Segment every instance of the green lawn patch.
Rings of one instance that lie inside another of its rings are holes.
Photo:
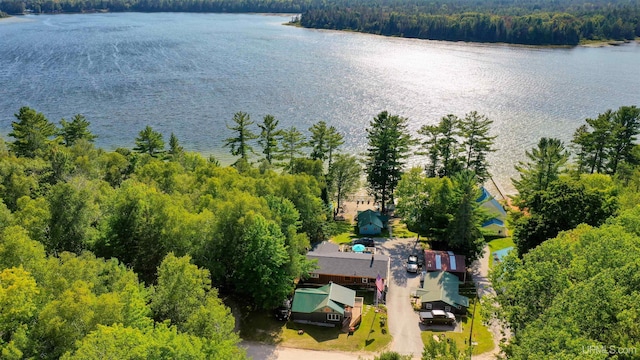
[[[379,312],[375,312],[376,307],[372,305],[373,291],[357,291],[357,295],[364,298],[364,306],[361,324],[351,336],[342,332],[340,328],[328,328],[311,325],[294,323],[293,321],[283,322],[277,321],[269,311],[254,311],[244,315],[240,330],[241,339],[298,348],[317,350],[355,351],[366,351],[377,352],[382,350],[388,346],[392,339],[388,331],[388,322],[381,323],[381,318],[386,319],[386,309],[383,305],[379,307]],[[298,330],[303,330],[303,334],[299,335]]]
[[[350,221],[347,220],[343,221],[335,221],[332,227],[331,232],[332,234],[331,241],[335,243],[340,244],[350,243],[354,239],[359,237],[356,232],[357,230],[356,228]]]
[[[515,247],[512,237],[507,237],[505,238],[501,238],[493,240],[488,243],[489,251],[490,249],[489,266],[491,268],[493,268],[493,253],[496,251],[504,249],[510,247]]]
[[[327,328],[316,326],[296,323],[289,321],[283,330],[280,345],[290,347],[318,350],[359,351],[364,351],[377,352],[388,346],[392,338],[388,331],[387,323],[382,327],[380,319],[387,316],[383,311],[376,313],[373,305],[365,305],[363,311],[363,317],[360,325],[351,337],[337,328]],[[299,330],[305,331],[302,335],[297,334]]]
[[[406,224],[405,224],[399,219],[394,219],[390,221],[392,229],[392,233],[394,237],[401,238],[413,238],[417,237],[417,233],[412,232],[408,230]]]
[[[478,302],[475,312],[475,317],[473,317],[473,309],[476,298],[470,298],[470,305],[467,317],[461,321],[462,332],[438,331],[423,331],[421,335],[424,344],[425,343],[434,336],[444,336],[445,338],[449,338],[456,342],[459,349],[463,351],[469,347],[469,337],[471,330],[471,324],[473,320],[473,327],[472,342],[478,344],[473,346],[473,355],[478,355],[493,350],[494,345],[491,333],[488,329],[482,322],[480,303]]]

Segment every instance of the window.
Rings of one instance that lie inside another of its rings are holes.
[[[444,312],[450,312],[451,311],[451,307],[449,306],[445,306],[444,310],[446,311]]]
[[[362,283],[368,283],[368,278],[362,278]]]
[[[319,274],[315,273],[311,273],[309,274],[310,278],[317,278],[315,279],[319,278]]]
[[[340,321],[340,315],[338,314],[333,313],[329,313],[328,315],[327,313],[327,320],[330,321]]]
[[[431,310],[432,308],[432,304],[430,303],[426,303],[425,307],[426,307],[427,310]]]

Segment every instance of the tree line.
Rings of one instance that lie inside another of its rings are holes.
[[[619,205],[619,193],[623,187],[635,178],[640,162],[640,148],[636,145],[637,136],[640,131],[640,109],[634,106],[622,106],[616,111],[608,110],[594,119],[586,119],[586,124],[579,127],[575,132],[570,146],[565,146],[563,142],[555,138],[542,138],[536,147],[525,153],[527,160],[519,162],[516,168],[520,178],[511,180],[518,192],[513,201],[523,211],[513,213],[514,230],[514,240],[521,255],[548,239],[556,237],[561,231],[572,229],[582,223],[594,226],[602,225],[608,218],[617,212]],[[573,148],[573,161],[570,161],[571,151]]]
[[[26,12],[41,13],[73,13],[106,11],[115,12],[196,12],[251,13],[300,13],[310,7],[311,2],[320,2],[316,0],[193,0],[88,0],[79,1],[71,0],[54,1],[50,0],[29,0],[25,1],[9,0],[2,0],[0,4],[0,10],[12,14],[22,14]]]
[[[298,21],[303,27],[357,31],[382,35],[436,40],[523,44],[530,45],[578,45],[581,41],[594,40],[631,40],[640,35],[640,3],[620,1],[611,3],[599,2],[533,2],[526,5],[516,1],[503,2],[491,1],[472,4],[467,2],[447,2],[423,3],[411,1],[381,2],[372,4],[358,1],[350,1],[345,4],[336,4],[311,8],[302,14]]]

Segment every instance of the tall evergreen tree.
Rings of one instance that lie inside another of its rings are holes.
[[[541,191],[545,191],[552,182],[557,179],[568,159],[568,153],[565,149],[563,142],[558,139],[542,137],[540,140],[537,147],[525,152],[526,157],[530,160],[526,162],[520,162],[515,167],[520,175],[520,180],[512,179],[512,183],[518,191],[519,205],[524,206],[530,206],[537,192]]]
[[[62,137],[63,141],[66,146],[72,146],[77,140],[84,139],[89,142],[93,142],[97,136],[91,133],[88,129],[90,122],[86,120],[84,116],[80,114],[76,114],[73,118],[71,122],[67,122],[64,118],[60,120],[61,129],[59,130],[58,135]]]
[[[376,201],[381,202],[381,212],[386,213],[388,202],[393,200],[393,193],[400,179],[406,159],[409,155],[410,148],[413,143],[407,129],[407,119],[396,115],[391,115],[386,111],[382,111],[371,121],[367,132],[368,146],[365,159],[367,179],[371,193],[375,196]]]
[[[33,158],[39,155],[44,155],[51,145],[50,138],[56,134],[56,126],[48,120],[44,115],[28,107],[22,107],[15,116],[19,120],[11,123],[13,131],[8,134],[11,137],[16,138],[14,142],[9,144],[10,149],[18,156]]]
[[[235,156],[240,156],[240,160],[247,161],[249,153],[253,153],[254,151],[251,145],[249,145],[249,141],[259,138],[248,128],[254,124],[254,122],[250,120],[249,114],[242,112],[238,112],[234,114],[232,121],[236,124],[232,126],[227,125],[227,128],[235,132],[236,133],[236,137],[227,138],[224,146],[231,148],[231,154]]]
[[[453,250],[466,256],[469,262],[473,262],[481,256],[484,243],[482,234],[480,230],[480,225],[483,219],[477,200],[479,196],[479,190],[477,187],[477,180],[474,173],[470,171],[462,171],[454,176],[454,189],[457,207],[447,230],[447,240],[449,245]]]
[[[344,143],[344,139],[342,134],[338,132],[334,126],[329,126],[327,133],[327,152],[328,168],[331,168],[332,164],[333,156],[334,152]]]
[[[351,155],[341,154],[337,154],[334,162],[329,169],[329,187],[331,195],[336,199],[337,205],[336,210],[342,206],[342,200],[349,194],[354,192],[358,187],[362,169],[356,158]]]
[[[170,136],[169,145],[169,149],[168,153],[174,157],[184,153],[184,149],[180,144],[178,139],[176,135],[172,132]]]
[[[294,167],[294,163],[297,157],[304,154],[303,150],[307,145],[303,134],[294,127],[290,127],[282,132],[280,152],[280,158],[286,161],[284,165],[285,170],[286,170],[293,174]]]
[[[441,136],[437,144],[437,146],[441,159],[442,166],[438,173],[439,176],[444,177],[449,177],[461,170],[462,166],[461,152],[462,148],[457,139],[459,135],[458,128],[460,119],[456,116],[451,114],[442,118],[439,124],[439,131]]]
[[[586,119],[587,125],[582,126],[575,131],[572,141],[577,151],[578,156],[577,160],[578,170],[591,173],[597,172],[598,173],[604,172],[606,163],[607,150],[612,140],[612,119],[614,114],[610,109],[606,112],[598,115],[597,119]]]
[[[318,159],[323,161],[327,159],[328,147],[328,130],[327,125],[325,121],[320,121],[309,128],[311,135],[309,142],[311,149],[310,157],[314,160],[318,160]]]
[[[633,164],[638,160],[634,159],[632,151],[636,141],[636,136],[640,130],[640,108],[633,106],[623,106],[616,111],[612,119],[612,124],[611,145],[608,154],[608,159],[607,166],[609,174],[615,174],[618,169],[618,165],[622,162]]]
[[[141,153],[145,153],[153,157],[156,157],[164,152],[164,147],[165,145],[162,134],[153,130],[148,124],[139,134],[139,136],[135,139],[136,147],[133,148],[134,151]]]
[[[489,136],[490,125],[494,122],[485,116],[474,111],[467,114],[464,119],[460,120],[458,124],[461,135],[463,139],[462,145],[465,151],[465,168],[474,172],[479,183],[483,183],[490,176],[488,170],[488,162],[486,158],[486,154],[496,150],[491,147],[496,136]]]
[[[425,168],[426,175],[429,177],[435,177],[437,176],[440,163],[440,156],[439,152],[438,145],[440,138],[440,134],[439,127],[434,125],[424,125],[419,129],[418,133],[427,137],[427,138],[422,144],[425,149],[426,149],[428,158],[428,162]]]
[[[282,137],[282,131],[277,129],[279,121],[275,119],[272,115],[266,115],[263,120],[263,124],[258,124],[258,126],[261,130],[259,137],[258,144],[262,147],[263,151],[262,151],[265,156],[265,160],[271,165],[276,155],[277,157],[278,147],[278,140],[281,135]]]

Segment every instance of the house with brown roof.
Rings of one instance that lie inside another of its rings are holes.
[[[450,251],[424,250],[424,266],[423,270],[428,272],[443,271],[456,275],[460,281],[466,281],[466,268],[465,257],[462,255],[457,255]]]

